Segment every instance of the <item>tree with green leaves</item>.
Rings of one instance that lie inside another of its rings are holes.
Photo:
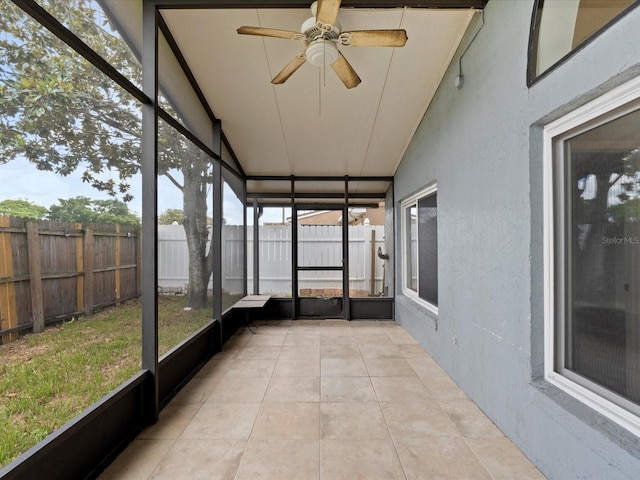
[[[141,223],[139,217],[132,213],[124,202],[114,199],[100,200],[92,199],[82,196],[66,199],[59,199],[57,204],[51,206],[47,215],[47,219],[55,221],[79,223],[89,223],[131,225],[137,226]]]
[[[25,158],[37,168],[65,176],[77,171],[82,172],[82,180],[113,198],[128,203],[133,197],[130,180],[140,172],[141,144],[141,108],[139,102],[12,3],[3,0],[0,4],[0,110],[0,164]],[[207,250],[207,197],[212,181],[212,159],[176,131],[161,121],[159,127],[158,173],[167,177],[183,194],[184,226],[187,238],[189,255],[189,286],[186,304],[193,308],[204,308],[208,304],[207,289],[212,270],[212,252]],[[72,31],[78,34],[126,77],[139,84],[141,77],[139,61],[111,27],[97,3],[91,0],[42,0],[42,5]]]
[[[638,222],[640,221],[640,198],[636,197],[615,205],[610,208],[610,211],[614,221],[619,222],[627,221]]]
[[[158,224],[163,225],[170,225],[174,224],[174,222],[180,225],[183,223],[184,217],[184,212],[180,209],[172,209],[170,208],[161,213],[158,217]]]
[[[7,216],[14,216],[23,218],[42,219],[47,213],[47,208],[36,204],[30,201],[22,199],[13,200],[9,199],[8,200],[0,201],[0,215]]]

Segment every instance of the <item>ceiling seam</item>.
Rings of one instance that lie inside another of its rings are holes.
[[[396,47],[393,48],[383,84],[382,91],[376,110],[374,121],[372,126],[364,156],[362,160],[361,166],[359,171],[359,175],[363,175],[364,166],[370,149],[371,143],[377,122],[382,101],[385,93],[387,82],[393,61],[394,55],[395,55]],[[402,25],[404,17],[407,7],[403,7],[402,13],[398,27],[399,29]]]
[[[276,93],[275,85],[271,85],[274,101],[276,108],[285,151],[287,162],[289,166],[289,170],[293,175],[293,168],[290,157],[287,144],[284,128],[282,116]],[[269,57],[266,48],[265,37],[262,37],[263,48],[267,65],[269,72],[269,79],[273,79],[273,74],[271,66],[269,61]],[[260,17],[259,11],[260,10],[256,9],[256,13],[258,20],[258,25],[262,27],[262,23]]]

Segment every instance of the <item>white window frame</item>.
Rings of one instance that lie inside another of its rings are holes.
[[[418,201],[423,198],[437,193],[437,183],[435,182],[415,193],[401,202],[401,240],[402,244],[401,248],[402,256],[402,293],[432,313],[438,316],[438,307],[430,302],[420,297],[417,291],[412,290],[407,284],[406,272],[409,259],[407,252],[407,238],[406,209],[413,207],[418,207]],[[420,242],[417,238],[416,253],[416,261],[414,267],[417,277],[418,292],[419,290],[419,270]]]
[[[562,141],[640,108],[638,102],[640,98],[640,76],[632,80],[546,125],[543,130],[543,181],[544,237],[544,374],[547,381],[627,429],[635,435],[640,436],[640,417],[630,410],[638,411],[638,405],[618,396],[615,402],[609,399],[615,395],[596,384],[588,381],[575,382],[567,375],[560,373],[556,361],[558,352],[557,346],[556,302],[564,302],[555,283],[557,278],[563,278],[564,273],[557,271],[556,242],[560,245],[564,244],[563,232],[555,231],[557,207],[554,202],[554,154],[561,154]]]

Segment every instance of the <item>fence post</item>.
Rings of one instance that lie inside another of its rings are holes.
[[[43,299],[41,270],[41,258],[42,254],[40,248],[38,226],[34,221],[27,224],[27,239],[29,263],[29,270],[33,332],[38,333],[44,331],[44,318]]]
[[[375,296],[376,294],[375,290],[376,278],[376,230],[372,226],[371,230],[370,253],[370,296]]]
[[[121,241],[120,232],[121,230],[120,225],[115,225],[115,232],[116,233],[115,240],[115,290],[115,302],[118,303],[121,297],[121,273],[120,269],[121,261]]]
[[[84,298],[84,311],[85,315],[91,315],[93,312],[94,290],[94,277],[93,272],[94,268],[94,242],[93,229],[90,227],[86,227],[84,233],[84,281],[83,280],[84,290],[83,294]]]
[[[84,277],[82,274],[84,266],[84,259],[83,238],[79,235],[76,239],[76,272],[79,274],[76,278],[76,309],[79,313],[84,311]],[[82,230],[82,223],[76,223],[75,225],[76,231],[81,232]]]
[[[6,282],[0,283],[0,329],[6,329],[13,328],[18,326],[15,289],[15,283],[10,279],[14,276],[13,269],[13,261],[11,239],[11,232],[0,232],[0,278],[5,278]],[[2,343],[7,343],[15,340],[19,337],[17,332],[13,332],[2,336]],[[0,216],[0,227],[10,227],[10,217]]]
[[[136,237],[136,244],[135,249],[136,253],[136,297],[140,298],[141,294],[141,289],[142,277],[141,273],[142,269],[141,267],[142,263],[141,248],[141,228],[138,226],[135,233]]]

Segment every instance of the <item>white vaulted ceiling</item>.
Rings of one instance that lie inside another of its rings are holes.
[[[472,15],[469,10],[436,11],[411,9],[369,10],[342,8],[338,19],[346,30],[405,28],[409,38],[404,48],[360,47],[339,47],[362,80],[362,84],[348,90],[330,68],[324,69],[305,64],[283,85],[272,85],[270,81],[303,47],[300,41],[238,35],[235,30],[242,25],[270,27],[298,31],[301,24],[310,14],[308,9],[230,10],[166,10],[163,16],[215,115],[222,120],[222,127],[246,173],[253,175],[393,175],[397,166],[447,67]]]
[[[356,87],[348,90],[330,68],[322,69],[306,63],[283,85],[274,85],[269,81],[304,47],[300,41],[242,35],[235,31],[244,25],[299,31],[301,23],[311,15],[308,8],[223,9],[217,8],[183,8],[161,9],[161,14],[214,114],[222,123],[223,132],[247,175],[345,176],[393,176],[397,167],[445,72],[476,10],[467,9],[377,8],[343,8],[338,15],[343,31],[378,29],[406,29],[408,40],[403,48],[369,47],[338,47],[363,81]],[[121,20],[122,25],[132,24],[133,11],[125,12],[118,0],[103,0]]]

